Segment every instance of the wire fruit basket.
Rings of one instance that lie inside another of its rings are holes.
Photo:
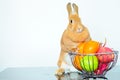
[[[117,61],[118,57],[118,51],[112,51],[114,52],[104,53],[106,52],[102,53],[88,54],[79,54],[74,52],[70,52],[69,54],[73,65],[83,76],[83,79],[87,79],[91,78],[95,79],[99,78],[107,80],[109,79],[106,77],[105,76],[108,71],[114,67]]]

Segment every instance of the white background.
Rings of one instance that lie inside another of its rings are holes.
[[[68,22],[68,14],[66,8],[66,4],[69,2],[75,2],[79,7],[79,14],[84,25],[88,28],[93,39],[97,41],[104,42],[105,37],[107,40],[107,46],[119,51],[120,47],[120,17],[120,0],[0,0],[0,67],[25,67],[52,66],[56,66],[56,64],[58,59],[60,48],[60,40],[62,33],[67,26]],[[120,59],[117,64],[119,64]]]

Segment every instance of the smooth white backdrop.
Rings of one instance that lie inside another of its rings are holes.
[[[68,22],[68,17],[66,8],[66,4],[69,2],[73,2],[77,4],[79,7],[79,14],[84,25],[87,26],[90,32],[93,39],[102,42],[104,42],[105,37],[107,40],[107,46],[119,51],[120,47],[120,36],[119,38],[120,30],[120,4],[120,0],[63,0],[12,0],[0,0],[0,67],[25,67],[52,66],[57,66],[56,64],[59,56],[60,46],[60,40],[62,33],[67,26]],[[117,64],[119,64],[120,59]]]

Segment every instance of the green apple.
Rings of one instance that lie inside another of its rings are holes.
[[[98,58],[96,56],[92,55],[86,55],[88,56],[84,56],[82,59],[81,61],[80,59],[80,62],[82,69],[88,72],[92,72],[96,70],[98,67]]]

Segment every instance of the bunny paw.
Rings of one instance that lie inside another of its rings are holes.
[[[66,71],[62,68],[58,68],[60,69],[57,69],[55,75],[59,76],[64,74],[65,72]]]

